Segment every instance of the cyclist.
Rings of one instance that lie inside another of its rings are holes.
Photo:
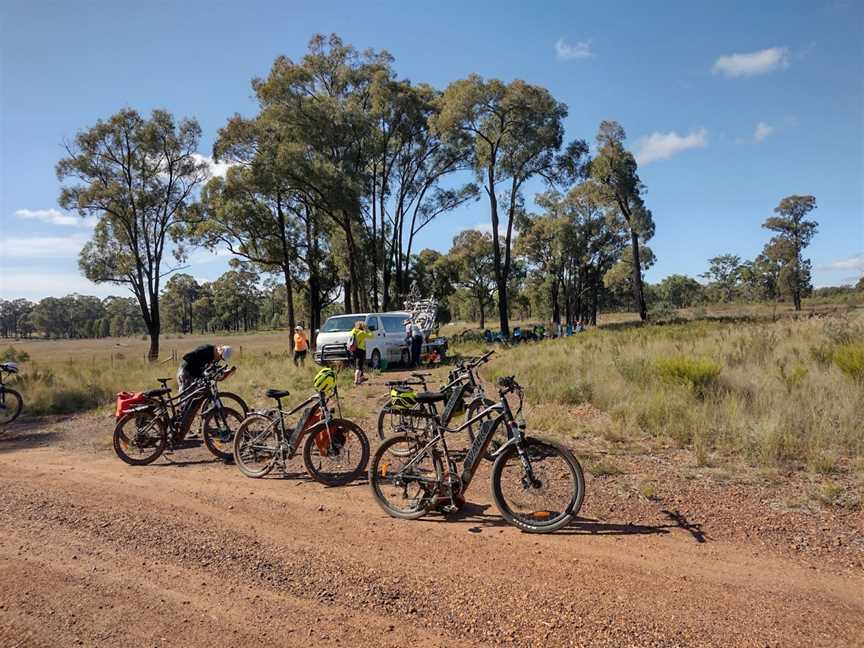
[[[295,366],[304,366],[308,348],[308,339],[304,331],[303,326],[299,325],[295,327],[294,340],[294,352],[293,361]]]
[[[233,351],[230,346],[220,345],[202,345],[184,355],[177,373],[177,380],[179,393],[183,392],[193,381],[202,377],[206,369],[214,363],[221,361],[227,362],[230,358]]]
[[[359,385],[365,380],[364,371],[366,359],[366,339],[372,337],[372,333],[366,330],[366,323],[362,320],[357,320],[354,327],[350,332],[348,346],[353,358],[355,366],[354,385]]]

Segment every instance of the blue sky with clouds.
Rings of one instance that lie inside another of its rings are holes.
[[[234,112],[254,113],[250,79],[265,75],[277,54],[300,59],[312,34],[335,32],[358,48],[388,49],[395,57],[398,75],[441,87],[472,72],[509,81],[517,77],[546,87],[569,106],[566,137],[592,139],[601,119],[615,119],[623,125],[637,155],[658,230],[651,244],[659,260],[647,277],[654,282],[671,273],[700,274],[711,256],[728,252],[752,259],[769,237],[760,225],[783,196],[795,193],[816,195],[819,232],[809,250],[817,286],[852,282],[864,272],[864,2],[853,0],[758,2],[568,2],[366,3],[222,2],[61,2],[5,0],[0,5],[0,297],[38,297],[76,292],[103,295],[123,292],[117,287],[92,285],[79,275],[76,257],[93,224],[59,209],[54,165],[62,155],[64,138],[127,105],[145,113],[157,107],[198,119],[204,131],[201,154],[208,155],[216,132]],[[487,205],[481,200],[445,216],[423,233],[420,245],[446,251],[455,232],[488,223]],[[227,266],[227,258],[201,251],[193,254],[190,272],[202,279],[216,278]]]

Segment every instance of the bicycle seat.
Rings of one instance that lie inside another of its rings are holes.
[[[172,379],[170,378],[157,378],[156,381],[164,384],[170,381]]]
[[[160,388],[158,389],[154,389],[144,392],[144,396],[148,398],[157,398],[169,394],[171,390],[168,388]]]
[[[417,394],[415,398],[416,402],[429,404],[433,403],[440,402],[447,400],[447,395],[441,392],[422,392]]]
[[[421,373],[417,372],[419,373],[411,373],[410,375],[417,378],[421,378],[432,375],[433,374],[429,372]]]
[[[270,398],[277,399],[277,400],[287,396],[291,393],[287,390],[268,389],[265,393],[266,396]]]

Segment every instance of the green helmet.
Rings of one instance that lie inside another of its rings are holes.
[[[416,406],[416,391],[405,388],[393,387],[390,391],[390,396],[391,406],[396,409],[410,409]]]
[[[313,381],[313,386],[318,392],[322,392],[326,394],[331,394],[335,390],[336,384],[336,376],[334,370],[326,366],[317,373]]]

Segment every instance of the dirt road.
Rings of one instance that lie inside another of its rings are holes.
[[[864,576],[861,569],[821,568],[753,542],[707,540],[681,519],[649,525],[618,519],[586,519],[554,536],[530,536],[501,523],[482,474],[474,482],[467,509],[457,517],[432,516],[414,523],[390,519],[375,505],[365,484],[330,489],[299,477],[250,480],[198,450],[182,451],[149,467],[130,468],[114,457],[108,442],[111,419],[87,416],[42,425],[24,424],[0,442],[0,646],[423,646],[841,646],[864,645]],[[605,496],[589,482],[587,503]]]

